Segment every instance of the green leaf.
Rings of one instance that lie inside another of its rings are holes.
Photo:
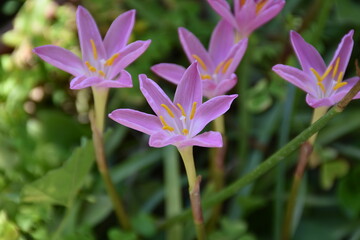
[[[82,185],[86,177],[89,172],[94,161],[94,151],[92,141],[86,141],[82,146],[75,149],[72,155],[62,167],[49,172],[43,177],[25,186],[22,192],[22,200],[28,202],[38,202],[63,205],[64,206],[69,206],[74,199],[79,189]]]
[[[325,162],[321,167],[321,184],[324,189],[329,189],[332,187],[335,180],[344,176],[348,173],[349,170],[349,166],[347,162],[342,160],[338,160],[338,161]]]
[[[356,216],[360,211],[360,186],[359,182],[360,170],[360,166],[355,167],[357,168],[351,170],[349,174],[340,181],[337,194],[339,199],[340,204],[352,214],[350,215]]]
[[[0,211],[0,240],[17,240],[19,236],[19,234],[16,225],[8,220],[5,212],[4,211]]]

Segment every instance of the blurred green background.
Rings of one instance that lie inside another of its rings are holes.
[[[132,74],[134,85],[133,89],[111,89],[107,112],[120,108],[131,108],[147,112],[151,111],[139,90],[137,75],[143,72],[160,84],[171,97],[176,87],[154,75],[150,70],[151,65],[163,62],[175,63],[187,66],[188,62],[178,40],[177,28],[181,26],[190,30],[207,46],[212,30],[219,18],[204,0],[57,0],[2,0],[0,6],[0,240],[31,239],[41,240],[50,239],[78,240],[93,239],[136,239],[135,234],[144,239],[165,239],[166,230],[156,227],[164,218],[164,169],[162,161],[169,157],[167,150],[148,148],[148,137],[107,120],[106,150],[113,178],[134,224],[134,232],[126,233],[119,230],[101,179],[93,163],[92,148],[88,112],[92,105],[92,97],[89,89],[74,91],[69,89],[70,75],[44,62],[31,52],[34,47],[49,44],[60,46],[79,54],[75,16],[76,6],[80,4],[87,8],[95,18],[102,34],[106,32],[112,21],[121,13],[130,9],[137,9],[136,22],[131,40],[152,40],[150,48],[127,69]],[[355,75],[354,61],[360,54],[360,2],[353,0],[287,0],[285,8],[276,18],[259,29],[251,36],[247,52],[238,70],[239,85],[231,92],[241,94],[226,116],[226,124],[229,146],[226,161],[226,176],[228,184],[252,169],[308,126],[313,110],[305,104],[305,94],[278,77],[271,70],[273,65],[280,63],[299,66],[289,43],[289,30],[296,30],[319,50],[328,63],[342,37],[351,29],[355,30],[353,52],[345,78]],[[301,187],[299,203],[296,207],[296,231],[293,239],[360,239],[360,137],[360,102],[354,100],[345,112],[335,119],[319,134],[314,156],[320,164],[315,168],[308,170]],[[286,198],[291,182],[297,156],[295,153],[291,158],[225,202],[221,222],[210,234],[211,239],[276,239]],[[203,199],[212,192],[206,186],[208,174],[208,149],[195,148],[197,170],[203,177]],[[191,220],[184,224],[184,239],[192,239],[194,235]],[[183,206],[189,206],[186,193],[186,178],[183,178]],[[40,179],[54,183],[55,189],[48,189]],[[59,182],[59,176],[65,180]]]

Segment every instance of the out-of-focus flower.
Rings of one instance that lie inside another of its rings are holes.
[[[284,0],[234,0],[234,14],[232,13],[229,5],[226,0],[208,0],[208,2],[215,11],[224,19],[228,22],[236,29],[238,34],[236,38],[239,40],[248,37],[253,31],[269,21],[277,15],[281,11],[284,6],[285,2]]]
[[[102,39],[96,24],[93,18],[85,8],[79,6],[77,10],[76,17],[79,37],[82,54],[82,60],[71,52],[63,48],[51,45],[47,45],[35,48],[34,51],[38,56],[47,62],[75,76],[70,84],[70,88],[75,89],[81,89],[91,86],[99,88],[113,88],[132,87],[132,79],[130,74],[124,69],[144,52],[150,44],[150,40],[144,41],[137,41],[127,45],[134,24],[135,16],[135,10],[128,11],[122,14],[113,22],[104,39]]]
[[[234,72],[239,64],[247,48],[247,39],[244,39],[234,45],[234,30],[230,24],[223,20],[217,25],[212,34],[209,47],[209,51],[208,53],[199,40],[190,32],[184,28],[179,28],[179,35],[182,46],[190,62],[197,61],[202,81],[203,79],[203,89],[204,95],[208,98],[225,94],[228,91],[236,85],[237,78]],[[163,63],[155,65],[151,68],[155,73],[173,83],[178,84],[185,71],[184,67],[174,64]]]
[[[325,106],[331,106],[339,102],[356,83],[360,78],[358,77],[354,77],[343,81],[343,77],[350,58],[353,45],[353,30],[352,30],[343,37],[329,65],[326,66],[321,56],[313,46],[304,41],[304,40],[299,34],[294,31],[290,33],[291,42],[302,68],[302,70],[293,67],[280,64],[274,66],[273,69],[278,75],[301,89],[307,93],[306,100],[309,105],[314,108]],[[360,93],[355,96],[355,98],[360,98]]]
[[[196,145],[206,147],[222,147],[222,138],[220,133],[210,131],[198,135],[201,130],[210,122],[226,112],[237,95],[225,95],[216,97],[202,104],[202,83],[196,61],[184,73],[177,87],[173,102],[169,98],[157,84],[142,73],[139,77],[141,90],[156,115],[152,115],[130,109],[118,109],[109,114],[110,118],[119,123],[126,126],[150,135],[149,145],[153,147],[163,147],[167,145],[174,145],[179,148]]]

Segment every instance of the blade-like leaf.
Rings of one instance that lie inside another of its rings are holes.
[[[95,158],[92,141],[87,141],[80,147],[76,148],[71,156],[63,166],[49,172],[41,178],[25,186],[22,192],[22,200],[28,202],[39,202],[69,206],[75,197],[79,189],[82,185],[86,177],[90,170]]]

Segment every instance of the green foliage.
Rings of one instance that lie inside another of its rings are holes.
[[[79,189],[83,184],[95,159],[92,143],[91,141],[87,141],[83,146],[75,150],[67,162],[61,168],[50,171],[43,177],[25,186],[23,190],[22,200],[26,202],[58,204],[69,207],[73,202]]]

